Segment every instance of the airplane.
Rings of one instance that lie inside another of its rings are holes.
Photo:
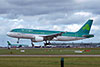
[[[11,47],[19,48],[22,47],[28,47],[30,45],[22,44],[12,44],[8,41],[7,40],[8,45],[8,49]]]
[[[34,47],[33,41],[34,42],[40,42],[44,41],[44,46],[51,44],[50,43],[50,41],[71,41],[85,39],[90,38],[95,36],[93,34],[89,34],[93,21],[94,20],[90,19],[76,32],[72,32],[62,31],[57,31],[43,30],[31,29],[19,28],[13,29],[9,32],[7,32],[7,36],[15,38],[19,38],[18,39],[17,43],[19,43],[19,40],[22,39],[30,39],[31,41],[32,47]]]

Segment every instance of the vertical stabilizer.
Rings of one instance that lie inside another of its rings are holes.
[[[12,44],[8,41],[7,40],[8,45],[10,45]]]
[[[89,19],[91,20],[89,20],[79,29],[80,30],[75,33],[82,34],[89,34],[93,21],[94,20]]]

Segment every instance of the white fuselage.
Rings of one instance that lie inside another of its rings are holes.
[[[36,37],[42,37],[47,35],[43,35],[33,34],[28,34],[20,33],[12,32],[8,32],[7,35],[11,37],[17,38],[30,39],[34,39]],[[54,37],[52,41],[70,41],[77,40],[86,39],[83,37],[75,37],[63,36],[57,36],[55,39]]]

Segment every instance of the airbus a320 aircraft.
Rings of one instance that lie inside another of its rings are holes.
[[[34,46],[33,42],[40,42],[44,41],[45,42],[44,45],[45,46],[50,44],[50,41],[69,41],[78,40],[94,37],[94,35],[90,34],[89,34],[93,20],[92,21],[91,19],[87,21],[77,32],[73,32],[61,31],[57,31],[43,30],[30,29],[26,29],[22,28],[13,29],[9,32],[6,34],[11,37],[18,38],[17,44],[18,42],[19,44],[19,39],[22,39],[20,38],[25,39],[30,39],[31,41],[32,46]]]

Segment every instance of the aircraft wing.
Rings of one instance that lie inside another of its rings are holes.
[[[65,32],[62,32],[58,33],[45,36],[42,37],[44,37],[44,41],[51,40],[55,37],[60,36],[64,33],[67,33]]]

